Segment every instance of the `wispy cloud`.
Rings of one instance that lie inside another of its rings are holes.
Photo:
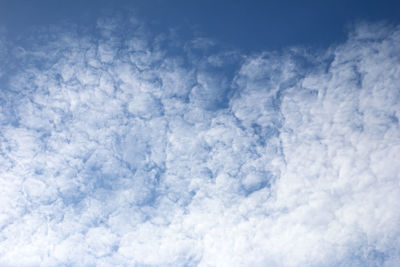
[[[399,184],[400,132],[399,126],[400,108],[400,29],[382,24],[360,24],[351,31],[347,41],[324,52],[293,48],[280,53],[270,52],[248,55],[233,51],[212,52],[216,43],[207,39],[196,40],[180,49],[165,36],[153,36],[137,21],[119,23],[113,19],[99,21],[95,34],[78,34],[69,29],[58,29],[41,33],[28,45],[12,50],[11,56],[18,66],[7,78],[0,95],[0,265],[5,266],[40,266],[70,265],[123,266],[130,265],[195,266],[391,266],[400,261],[400,188]],[[4,41],[0,37],[0,59]]]

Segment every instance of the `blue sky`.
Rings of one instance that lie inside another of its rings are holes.
[[[315,0],[297,1],[286,0],[254,1],[249,2],[244,0],[232,1],[192,1],[175,0],[129,1],[125,0],[109,1],[102,0],[72,1],[61,0],[56,2],[47,0],[34,1],[18,0],[14,1],[2,0],[0,4],[0,23],[8,28],[12,35],[26,34],[31,26],[48,26],[67,21],[79,24],[91,24],[98,18],[105,15],[123,15],[130,16],[133,11],[140,20],[145,21],[150,27],[153,32],[160,33],[174,29],[178,31],[180,38],[190,39],[198,35],[215,39],[222,43],[248,52],[266,49],[278,49],[282,47],[297,45],[303,45],[317,47],[326,47],[336,42],[344,41],[347,33],[347,27],[360,20],[367,20],[372,23],[383,20],[393,23],[398,23],[400,19],[397,11],[400,7],[399,2],[394,0],[385,0],[377,2],[372,0],[362,1],[319,1]]]
[[[301,4],[272,1],[263,3],[194,1],[99,2],[1,1],[0,9],[0,266],[396,266],[400,260],[400,166],[397,162],[400,157],[400,29],[395,2],[340,3],[308,1]]]

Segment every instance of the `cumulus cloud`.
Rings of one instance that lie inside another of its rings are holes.
[[[176,43],[165,45],[169,37],[153,36],[137,21],[122,23],[112,19],[99,21],[95,34],[79,34],[70,29],[58,29],[41,35],[28,46],[16,48],[12,55],[18,67],[2,85],[0,123],[0,266],[54,266],[58,265],[137,266],[392,266],[400,261],[400,165],[396,162],[400,155],[400,63],[400,28],[379,24],[360,24],[351,30],[347,41],[323,51],[311,52],[296,47],[280,53],[270,52],[248,55],[232,51],[213,51],[215,43],[206,39],[192,41],[179,50]],[[1,53],[6,39],[0,39],[0,59],[4,58]]]

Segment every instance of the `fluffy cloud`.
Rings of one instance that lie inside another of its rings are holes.
[[[400,28],[362,23],[352,30],[347,41],[324,52],[310,52],[296,47],[281,53],[267,52],[254,55],[242,55],[234,51],[210,52],[208,48],[217,45],[211,41],[187,43],[182,51],[176,42],[166,45],[168,37],[152,37],[140,23],[133,21],[128,26],[111,20],[101,20],[93,36],[78,34],[70,30],[60,29],[40,35],[34,43],[14,50],[12,56],[18,67],[2,85],[0,123],[0,262],[2,266],[45,266],[66,265],[127,266],[391,266],[400,261],[400,167],[396,159],[400,158],[400,63]]]

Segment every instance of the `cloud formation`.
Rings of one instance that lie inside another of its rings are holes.
[[[298,48],[247,55],[215,48],[217,44],[204,38],[183,45],[167,36],[152,36],[138,21],[123,22],[111,19],[99,21],[95,34],[60,28],[42,32],[28,45],[13,48],[0,39],[0,60],[9,52],[15,67],[1,85],[0,100],[0,266],[354,266],[393,266],[400,261],[400,166],[397,162],[400,157],[400,32],[399,28],[380,24],[360,24],[351,31],[347,41],[322,52]]]

